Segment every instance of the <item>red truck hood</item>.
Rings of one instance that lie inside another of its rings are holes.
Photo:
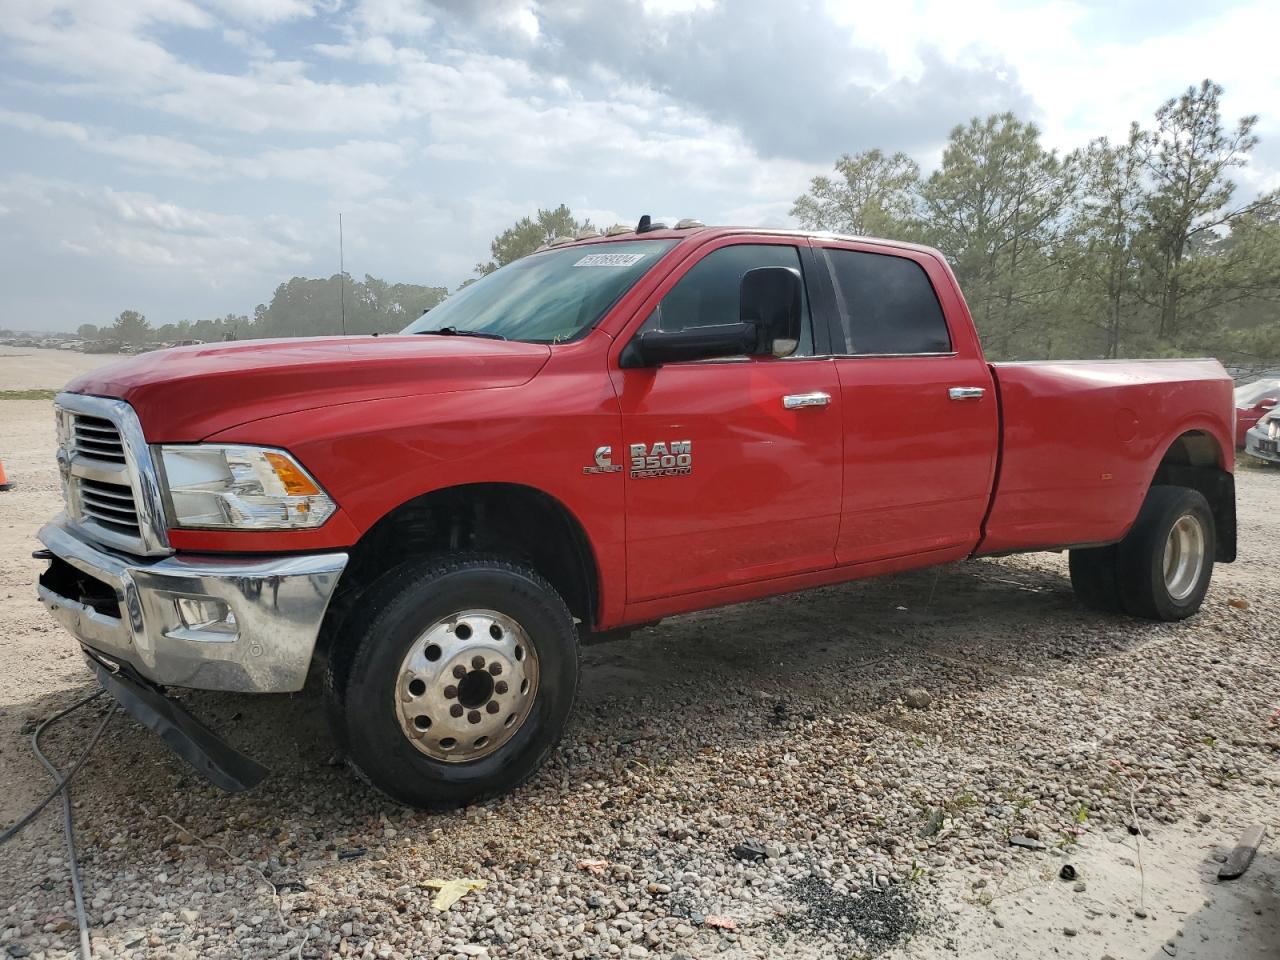
[[[65,389],[70,392],[121,398],[134,406],[150,442],[196,441],[233,426],[273,415],[364,400],[516,386],[529,381],[549,359],[550,349],[545,345],[462,337],[412,335],[408,336],[298,338],[203,345],[155,351],[109,364],[76,378]]]

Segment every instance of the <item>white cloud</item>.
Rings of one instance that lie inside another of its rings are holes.
[[[408,153],[401,144],[384,141],[352,140],[320,147],[270,148],[251,156],[217,154],[176,138],[151,135],[120,135],[112,131],[0,108],[0,124],[49,137],[71,141],[88,151],[120,160],[130,167],[167,176],[220,181],[240,177],[251,179],[295,181],[326,188],[337,197],[359,197],[387,186],[390,174],[404,165]]]
[[[24,175],[0,186],[0,200],[28,225],[24,242],[49,253],[64,249],[94,260],[147,270],[176,271],[215,286],[246,274],[271,276],[283,269],[308,262],[309,253],[288,241],[281,230],[249,218],[183,206],[146,193],[85,185]]]
[[[309,0],[206,0],[212,8],[237,20],[255,24],[263,23],[270,24],[314,16],[316,5]]]

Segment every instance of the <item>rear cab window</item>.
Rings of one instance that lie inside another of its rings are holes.
[[[907,257],[842,248],[827,247],[820,250],[829,267],[839,318],[839,328],[835,333],[835,351],[852,356],[900,355],[950,355],[954,350],[941,304],[929,276],[917,262]]]

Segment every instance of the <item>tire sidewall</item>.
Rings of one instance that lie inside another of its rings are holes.
[[[557,744],[572,712],[578,681],[577,629],[558,595],[536,575],[505,562],[476,560],[463,563],[413,565],[393,571],[383,591],[374,586],[366,609],[374,617],[360,633],[357,649],[348,666],[340,718],[350,761],[369,781],[395,799],[421,806],[453,807],[510,789],[531,776]],[[522,626],[538,658],[538,686],[531,711],[515,735],[488,757],[452,764],[428,757],[415,747],[401,729],[394,701],[400,665],[411,646],[431,624],[468,609],[493,609],[510,617]]]
[[[1121,545],[1121,564],[1131,572],[1130,582],[1124,584],[1126,605],[1132,613],[1167,621],[1183,620],[1199,610],[1210,584],[1216,547],[1215,530],[1211,508],[1202,494],[1189,488],[1171,487],[1154,487],[1140,514],[1134,537]],[[1194,515],[1201,525],[1204,535],[1205,554],[1199,580],[1186,598],[1176,599],[1169,593],[1164,576],[1164,549],[1173,526],[1182,516]]]

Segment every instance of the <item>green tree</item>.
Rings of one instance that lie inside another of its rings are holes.
[[[589,220],[578,221],[566,205],[562,204],[553,210],[539,209],[533,218],[526,216],[494,238],[490,243],[491,260],[487,263],[478,263],[474,269],[477,274],[484,275],[525,256],[556,237],[572,237],[580,230],[591,226]]]
[[[1176,340],[1188,314],[1202,312],[1223,294],[1225,273],[1196,262],[1196,253],[1212,244],[1215,234],[1230,230],[1233,223],[1256,206],[1253,202],[1234,207],[1235,184],[1228,177],[1230,170],[1244,165],[1258,140],[1253,132],[1258,117],[1244,116],[1229,130],[1224,124],[1221,112],[1222,88],[1208,79],[1165,103],[1156,112],[1156,129],[1145,136],[1146,155],[1145,168],[1152,185],[1145,210],[1149,221],[1145,262],[1145,287],[1147,299],[1157,310],[1157,337]]]
[[[1126,141],[1114,145],[1105,137],[1095,140],[1073,157],[1080,174],[1079,191],[1066,258],[1069,281],[1079,295],[1075,301],[1077,322],[1102,332],[1101,349],[1093,348],[1107,358],[1118,357],[1126,334],[1140,328],[1141,303],[1138,298],[1138,268],[1145,221],[1146,191],[1143,176],[1143,132],[1134,123]]]
[[[94,340],[98,338],[99,334],[99,329],[97,325],[89,323],[80,325],[77,329],[77,335],[80,340]]]
[[[1074,184],[1073,162],[1065,162],[1041,145],[1039,129],[1007,113],[973,120],[952,130],[940,167],[929,176],[921,190],[924,219],[922,238],[945,251],[953,264],[988,350],[995,357],[1052,356],[1055,326],[1044,307],[1065,287],[1058,257],[1062,239],[1064,215]]]
[[[900,236],[909,231],[916,212],[920,182],[920,167],[904,153],[887,154],[877,148],[854,155],[844,154],[835,163],[836,178],[818,176],[811,179],[808,192],[796,199],[790,212],[804,228],[854,235]]]
[[[150,326],[144,315],[134,310],[125,310],[116,319],[111,329],[113,338],[123,343],[138,344],[145,342],[150,332]]]

